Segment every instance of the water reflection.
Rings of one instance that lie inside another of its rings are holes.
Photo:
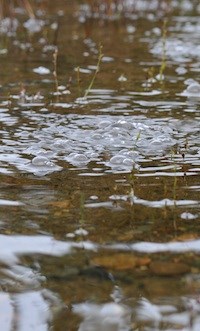
[[[199,302],[199,298],[183,297],[179,302],[179,309],[169,303],[167,299],[159,304],[158,303],[154,303],[143,297],[135,302],[135,306],[133,309],[122,303],[111,302],[99,305],[85,302],[86,303],[76,304],[73,307],[73,313],[80,315],[83,319],[78,328],[78,331],[94,330],[101,331],[105,330],[108,331],[131,331],[129,330],[157,331],[162,329],[169,330],[174,330],[178,329],[186,331],[193,330],[198,330],[200,320],[198,315],[200,309]]]
[[[36,18],[27,19],[16,12],[16,19],[2,19],[0,26],[2,41],[0,52],[1,60],[0,145],[0,213],[1,217],[0,252],[0,327],[6,331],[52,330],[107,331],[199,330],[200,253],[199,226],[199,168],[200,164],[199,105],[199,8],[194,12],[189,12],[194,7],[192,1],[142,1],[130,1],[118,2],[119,13],[124,11],[122,21],[112,6],[109,14],[104,3],[96,6],[73,4],[67,5],[65,1],[49,2],[53,15],[42,10],[37,12]],[[104,54],[97,78],[87,97],[83,97],[97,68],[99,40],[103,45]],[[52,54],[58,46],[58,85],[56,89],[53,71]],[[161,19],[168,14],[167,33],[164,41]],[[164,42],[166,49],[166,71],[161,75]],[[64,313],[58,319],[56,313],[64,308]],[[120,294],[121,288],[125,294]]]
[[[9,331],[14,329],[18,331],[29,331],[33,330],[44,331],[49,331],[49,325],[53,317],[52,312],[53,306],[55,307],[54,310],[58,308],[61,304],[58,298],[51,293],[46,290],[40,290],[38,291],[27,291],[23,293],[10,294],[1,292],[0,297],[0,307],[1,311],[0,318],[0,323],[2,330]]]
[[[104,304],[82,303],[77,304],[73,305],[73,313],[80,315],[83,319],[77,331],[95,330],[100,331],[129,331],[131,326],[131,309],[126,305],[122,303],[123,297],[121,289],[116,285],[111,295],[113,302],[108,302]]]
[[[127,307],[117,303],[108,303],[100,305],[93,304],[89,303],[86,303],[74,305],[73,309],[74,313],[78,314],[83,317],[84,321],[79,325],[78,331],[87,331],[91,330],[102,331],[130,331],[130,312]]]

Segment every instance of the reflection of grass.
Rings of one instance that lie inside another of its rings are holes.
[[[57,48],[56,48],[53,54],[53,62],[54,68],[53,73],[55,85],[56,93],[56,99],[58,103],[59,98],[58,83],[57,67],[58,50]]]
[[[78,91],[79,93],[78,93],[80,97],[80,91],[81,91],[80,84],[81,80],[80,79],[80,67],[77,67],[77,77]]]
[[[85,215],[84,217],[85,213],[85,197],[83,193],[81,191],[80,202],[80,217],[79,222],[81,227],[83,227],[85,222]]]
[[[134,12],[136,11],[138,2],[144,2],[144,0],[133,0],[127,4],[124,0],[87,0],[88,5],[89,5],[92,12],[93,13],[100,13],[105,14],[109,16],[113,14],[124,12],[128,9],[129,11]],[[169,10],[172,8],[171,4],[172,0],[159,0],[158,2],[157,9],[160,10]],[[152,5],[153,0],[147,0],[147,4],[149,5],[149,10],[151,7],[151,3]]]
[[[23,7],[26,11],[30,17],[35,17],[34,12],[34,11],[31,4],[29,0],[0,0],[0,17],[12,17],[14,13],[14,10],[15,6]]]
[[[114,15],[119,18],[121,17],[120,13],[121,14],[128,12],[135,12],[139,9],[140,11],[142,7],[137,5],[145,1],[147,10],[151,10],[151,6],[154,0],[134,0],[130,1],[118,0],[85,0],[89,7],[92,14],[98,14],[99,17],[102,13],[102,18],[108,17]],[[8,16],[12,17],[15,11],[15,7],[19,7],[23,8],[27,12],[30,17],[35,17],[34,10],[35,6],[39,4],[45,6],[51,3],[53,0],[42,0],[38,1],[28,0],[0,0],[0,17],[8,17]],[[155,13],[163,13],[165,14],[173,10],[174,6],[172,0],[159,0],[155,9]],[[198,0],[192,0],[192,5],[194,10],[198,10],[197,9],[199,2]],[[183,1],[179,0],[180,8]],[[77,1],[78,4],[81,1]],[[68,6],[71,6],[70,2]]]
[[[94,82],[100,69],[100,64],[103,57],[104,56],[102,52],[102,48],[103,48],[101,44],[99,46],[98,58],[97,61],[96,68],[93,75],[88,87],[85,91],[84,96],[83,94],[83,99],[86,99],[92,88],[94,84]],[[77,79],[76,77],[78,88],[78,93],[80,97],[81,92],[81,88],[80,81],[81,83],[80,70],[80,66],[76,67]]]
[[[174,230],[177,231],[177,223],[176,212],[177,206],[176,202],[177,198],[177,186],[178,182],[177,175],[177,164],[176,164],[174,159],[173,158],[175,154],[174,150],[172,150],[171,155],[171,160],[173,164],[174,177],[173,186],[173,190],[172,188],[173,194],[173,200],[174,204],[173,211],[173,222]]]

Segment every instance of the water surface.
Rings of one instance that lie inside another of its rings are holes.
[[[0,322],[2,329],[10,331],[85,330],[199,330],[200,249],[199,234],[200,207],[199,202],[200,183],[199,179],[200,163],[200,130],[199,33],[200,27],[199,6],[189,1],[165,3],[142,1],[124,3],[124,7],[107,11],[103,7],[90,9],[89,4],[60,1],[36,9],[37,20],[28,18],[26,13],[18,9],[14,23],[4,19],[0,25],[1,40],[0,53],[1,67],[0,128],[1,138],[0,155],[0,228],[1,263]],[[98,73],[88,95],[84,97],[97,68],[100,43],[103,47],[103,55]],[[57,78],[55,74],[55,50],[58,50],[57,67]]]

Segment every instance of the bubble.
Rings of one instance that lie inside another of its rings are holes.
[[[59,138],[55,140],[51,148],[52,149],[57,149],[61,150],[66,149],[66,147],[70,146],[70,141],[66,139],[67,140],[63,139],[59,139]]]
[[[132,124],[124,120],[119,120],[117,123],[118,127],[119,127],[129,130],[133,128]]]
[[[78,153],[71,153],[67,158],[68,161],[73,164],[77,166],[78,165],[82,165],[86,164],[90,161],[87,157],[86,155]]]
[[[193,78],[189,78],[185,80],[184,83],[186,85],[190,85],[194,83],[197,83],[196,80],[193,79]]]
[[[162,32],[160,28],[156,27],[152,29],[152,32],[157,36],[161,36]]]
[[[139,153],[135,151],[128,151],[126,154],[127,156],[133,159],[136,159],[138,157]]]
[[[122,133],[121,129],[117,127],[113,127],[115,128],[112,128],[112,131],[111,129],[109,133],[114,137],[116,137]]]
[[[188,85],[186,89],[179,95],[184,96],[185,96],[189,98],[199,98],[200,96],[200,84],[194,80],[192,79],[187,79],[185,82],[186,85]]]
[[[99,128],[103,128],[102,129],[106,128],[111,125],[111,122],[106,120],[102,121],[98,124]]]
[[[36,166],[45,166],[50,162],[49,159],[44,156],[37,156],[32,159],[32,164]]]
[[[136,31],[136,29],[133,25],[129,25],[126,27],[127,33],[132,34]]]
[[[142,130],[146,130],[149,129],[149,126],[145,124],[141,123],[133,123],[134,128],[135,128],[142,131]]]
[[[178,66],[180,67],[175,68],[177,69],[175,70],[178,75],[185,75],[187,73],[187,69],[184,67]]]
[[[119,165],[123,163],[124,157],[125,156],[119,155],[115,155],[117,156],[113,156],[110,160],[110,163],[115,165]]]
[[[31,33],[33,33],[40,32],[45,23],[44,22],[44,21],[34,18],[32,18],[28,19],[24,24],[24,27]]]
[[[84,154],[88,157],[87,158],[91,159],[95,159],[99,157],[98,153],[92,152],[93,151],[89,151]]]
[[[133,160],[129,158],[125,158],[123,161],[123,164],[127,166],[131,166],[135,163],[134,162]]]
[[[0,32],[3,34],[5,34],[9,36],[14,36],[18,28],[19,24],[18,20],[17,19],[12,17],[12,18],[7,17],[3,19],[1,18],[0,28]],[[1,5],[2,7],[2,4]]]
[[[195,94],[199,94],[200,92],[200,84],[198,83],[193,83],[187,87],[186,92],[188,93]]]
[[[99,140],[102,139],[102,135],[98,133],[94,133],[91,138],[95,140]]]
[[[123,155],[124,159],[132,160],[131,161],[132,163],[138,158],[139,154],[137,151],[133,151],[124,149],[122,150],[117,154],[122,155]]]
[[[49,150],[41,150],[37,153],[37,157],[44,157],[48,159],[49,161],[49,158],[53,157],[55,154],[55,153]]]

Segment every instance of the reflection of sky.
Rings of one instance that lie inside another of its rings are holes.
[[[94,331],[92,330],[99,331],[126,331],[130,330],[130,311],[127,306],[113,302],[100,305],[88,303],[85,303],[74,305],[73,309],[74,313],[78,314],[83,317],[83,321],[80,325],[78,331]]]
[[[23,293],[14,294],[0,293],[0,324],[1,330],[6,331],[16,330],[17,331],[49,331],[49,323],[51,319],[51,313],[50,306],[53,304],[59,304],[59,300],[46,290],[42,290],[40,291],[30,291]]]
[[[27,273],[27,269],[23,267],[19,268],[18,264],[20,260],[20,256],[39,254],[59,257],[68,254],[72,254],[74,250],[81,248],[87,251],[97,251],[101,249],[128,251],[148,253],[169,252],[175,253],[194,252],[200,252],[200,241],[199,239],[180,242],[176,241],[163,243],[151,242],[140,242],[131,244],[120,244],[122,243],[107,245],[102,245],[89,241],[82,241],[78,242],[68,241],[59,241],[47,236],[42,235],[36,236],[24,236],[26,235],[14,236],[0,235],[0,249],[1,253],[0,257],[0,261],[8,266],[12,266],[11,268],[14,272],[12,276],[17,279],[17,274],[25,277],[24,281],[31,276],[31,268]],[[35,273],[32,278],[35,282],[36,275]],[[4,273],[9,274],[9,272],[4,270]]]
[[[56,240],[51,237],[45,236],[12,236],[0,235],[1,248],[0,261],[8,266],[0,269],[3,276],[1,282],[3,287],[12,287],[21,289],[23,293],[14,293],[10,290],[10,294],[1,292],[0,297],[0,323],[2,331],[10,331],[14,329],[18,331],[28,331],[30,330],[45,331],[49,330],[49,324],[52,318],[53,307],[56,306],[57,310],[61,309],[62,305],[59,299],[49,291],[41,288],[41,284],[47,279],[37,270],[20,264],[20,256],[25,255],[33,255],[37,254],[60,257],[67,254],[71,254],[81,248],[85,251],[90,250],[97,252],[102,249],[110,251],[116,250],[117,252],[126,250],[134,252],[147,253],[169,252],[173,253],[196,252],[200,252],[200,240],[194,240],[180,242],[158,243],[142,242],[130,244],[106,245],[100,245],[87,241],[83,242],[63,241]],[[126,331],[130,330],[130,324],[145,322],[151,323],[155,330],[159,330],[161,322],[177,325],[182,324],[186,331],[190,330],[188,327],[190,320],[191,309],[195,312],[193,313],[194,322],[194,330],[198,330],[199,321],[198,316],[199,307],[198,300],[186,298],[182,305],[186,310],[179,312],[177,307],[172,306],[169,297],[168,304],[162,306],[154,304],[145,299],[140,300],[136,305],[136,309],[123,304],[125,299],[119,289],[111,295],[113,301],[102,304],[88,303],[89,302],[78,303],[73,306],[73,313],[80,315],[83,319],[79,326],[79,331]],[[132,313],[134,317],[134,321],[130,321]],[[183,297],[178,299],[183,301]]]
[[[63,306],[57,296],[45,289],[41,289],[41,285],[46,279],[39,271],[20,264],[20,256],[38,254],[58,257],[70,253],[74,243],[54,240],[53,238],[46,236],[12,236],[0,235],[0,252],[1,250],[0,261],[8,267],[1,268],[2,276],[0,282],[3,288],[14,287],[14,291],[19,290],[19,293],[13,293],[13,290],[9,291],[10,294],[2,292],[0,294],[0,327],[2,331],[9,331],[13,330],[20,331],[45,331],[49,330],[49,322],[53,319],[52,311],[56,312]],[[88,243],[76,243],[74,247],[85,247],[85,249],[93,249],[92,245]]]
[[[110,302],[103,304],[98,304],[100,305],[84,302],[73,306],[73,312],[81,316],[83,320],[78,327],[78,331],[120,331],[141,330],[148,331],[152,330],[157,331],[163,329],[163,322],[166,330],[174,330],[181,327],[181,330],[190,331],[192,326],[192,330],[196,331],[199,330],[200,320],[198,315],[200,310],[198,298],[187,298],[185,297],[180,299],[181,307],[181,311],[169,302],[162,304],[155,304],[145,298],[142,298],[137,301],[136,306],[137,307],[131,308],[120,303]]]

